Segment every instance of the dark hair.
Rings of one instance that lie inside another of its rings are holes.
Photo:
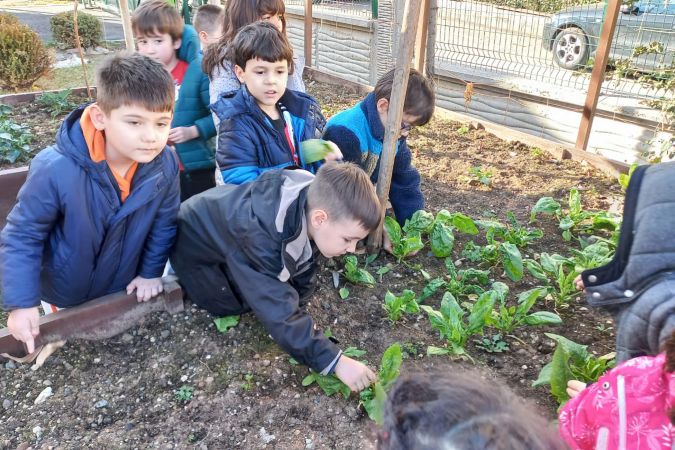
[[[399,378],[389,393],[384,415],[384,425],[378,436],[378,450],[434,450],[444,448],[459,450],[554,450],[567,448],[545,421],[524,405],[521,400],[499,383],[482,381],[477,373],[455,373],[451,377],[445,372],[408,374]]]
[[[113,110],[126,105],[138,105],[154,112],[173,111],[174,105],[175,87],[171,76],[160,63],[142,54],[123,51],[106,58],[98,65],[96,75],[97,97],[97,104],[107,115]]]
[[[289,74],[293,74],[293,49],[286,36],[282,33],[272,24],[265,22],[256,22],[241,29],[228,49],[228,56],[233,65],[236,65],[244,69],[247,62],[253,59],[258,59],[269,62],[285,61],[287,62]]]
[[[217,66],[224,67],[224,63],[228,59],[227,52],[227,48],[241,29],[245,26],[258,21],[265,15],[281,15],[282,27],[283,34],[286,35],[285,5],[283,0],[229,0],[226,6],[223,25],[223,35],[217,44],[209,46],[205,52],[202,67],[204,72],[210,77]]]
[[[218,26],[224,15],[224,10],[220,5],[206,4],[198,8],[193,18],[193,26],[198,33],[202,31],[213,32]]]
[[[357,165],[350,163],[327,162],[321,166],[309,188],[307,196],[308,210],[324,209],[332,220],[356,220],[365,230],[372,231],[379,226],[381,219],[381,206],[374,187],[367,174]]]
[[[666,341],[663,346],[666,358],[666,363],[664,367],[665,372],[670,373],[675,372],[675,330],[671,335]],[[668,411],[668,415],[672,424],[675,425],[675,406]]]
[[[139,35],[150,36],[157,34],[169,34],[174,42],[182,38],[184,26],[183,20],[175,8],[168,4],[166,0],[150,0],[143,1],[141,5],[136,8],[132,15],[132,29],[135,36]]]
[[[413,116],[419,116],[420,118],[414,125],[423,125],[429,122],[433,115],[435,104],[435,94],[432,80],[424,76],[415,69],[410,69],[404,104],[404,112]],[[390,100],[394,76],[394,68],[381,77],[377,82],[374,91],[376,101],[383,99]]]

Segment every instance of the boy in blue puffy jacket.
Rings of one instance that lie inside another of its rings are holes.
[[[0,264],[4,309],[10,311],[7,326],[16,339],[24,342],[29,353],[34,352],[34,339],[39,333],[39,306],[41,302],[46,314],[60,308],[76,306],[92,299],[124,289],[129,293],[136,290],[138,301],[145,301],[162,291],[161,277],[175,236],[179,199],[178,162],[173,152],[166,147],[174,105],[174,82],[161,64],[140,54],[120,53],[108,58],[99,67],[97,75],[97,102],[77,108],[66,118],[57,135],[56,144],[39,152],[32,161],[27,179],[0,235]]]
[[[353,107],[337,114],[328,121],[323,138],[333,142],[340,148],[345,160],[359,164],[371,177],[371,182],[376,183],[379,170],[379,161],[384,139],[384,126],[387,122],[394,73],[392,69],[379,79],[372,93],[368,94],[366,98]],[[402,225],[416,211],[424,208],[424,200],[420,184],[420,175],[412,164],[412,156],[406,141],[410,129],[428,123],[433,115],[435,99],[432,82],[416,70],[411,69],[405,96],[403,116],[396,152],[389,196],[397,221]]]
[[[236,74],[242,85],[238,90],[223,94],[211,107],[220,120],[216,153],[216,160],[224,182],[230,184],[241,184],[253,180],[265,171],[295,165],[312,172],[319,167],[317,163],[306,164],[300,152],[301,143],[306,140],[320,137],[325,124],[325,120],[315,99],[304,93],[286,89],[289,73],[293,68],[293,50],[286,36],[273,25],[267,22],[257,22],[240,29],[230,47],[230,57]],[[333,151],[326,156],[326,161],[342,159],[339,149],[333,145]]]

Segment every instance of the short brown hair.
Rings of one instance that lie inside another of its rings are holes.
[[[132,13],[132,29],[135,36],[141,35],[146,36],[150,36],[158,34],[169,34],[174,42],[182,38],[184,26],[183,20],[175,8],[168,4],[166,0],[148,0],[142,2],[140,6]]]
[[[430,121],[434,111],[435,103],[435,95],[432,80],[424,76],[418,71],[414,69],[410,69],[404,104],[404,112],[413,116],[418,116],[421,118],[414,125],[424,125]],[[377,82],[374,91],[376,102],[383,98],[390,100],[395,70],[393,69],[381,77]]]
[[[97,97],[97,104],[107,115],[113,110],[126,105],[138,105],[154,112],[173,111],[174,105],[175,87],[171,76],[159,62],[138,53],[124,51],[112,55],[103,60],[98,66],[96,75]]]
[[[279,61],[286,61],[288,66],[289,74],[293,74],[293,49],[286,36],[273,25],[267,22],[257,22],[243,27],[236,36],[229,49],[229,58],[232,63],[244,69],[248,60],[257,59],[273,63]]]
[[[193,18],[193,26],[197,32],[205,31],[209,33],[213,32],[218,26],[222,26],[224,11],[220,5],[206,4],[198,8]]]
[[[308,210],[321,209],[326,211],[331,219],[338,220],[355,220],[365,229],[371,231],[379,226],[381,219],[381,206],[374,187],[367,174],[359,167],[352,163],[345,163],[327,162],[319,169],[314,180],[310,185],[307,196]]]

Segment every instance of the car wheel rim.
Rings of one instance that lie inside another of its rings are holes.
[[[578,64],[581,59],[583,54],[584,44],[582,41],[583,38],[575,34],[564,34],[557,42],[555,51],[558,59],[565,65],[569,66]]]

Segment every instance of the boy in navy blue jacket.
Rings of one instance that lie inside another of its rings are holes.
[[[384,135],[384,125],[387,121],[394,74],[393,69],[378,80],[373,92],[355,106],[332,117],[328,122],[323,138],[333,142],[340,148],[345,160],[359,164],[371,177],[371,182],[376,183],[379,170],[379,158],[382,150]],[[424,199],[421,190],[419,172],[411,165],[412,156],[406,142],[411,127],[424,125],[430,121],[434,110],[435,96],[431,80],[411,68],[405,97],[403,119],[396,152],[389,196],[397,221],[402,225],[416,211],[424,208]]]
[[[28,177],[0,235],[0,263],[4,308],[10,311],[7,326],[16,339],[25,342],[29,353],[34,352],[34,339],[39,333],[39,306],[41,302],[45,311],[78,305],[100,296],[124,289],[129,293],[136,290],[138,301],[145,301],[162,291],[161,277],[175,236],[179,199],[178,164],[176,156],[166,147],[174,105],[174,85],[171,77],[158,62],[139,54],[119,53],[100,64],[97,76],[97,102],[77,109],[66,118],[57,135],[56,144],[41,151],[32,161]]]
[[[216,160],[225,183],[238,184],[253,180],[267,170],[295,165],[314,172],[319,164],[305,164],[300,151],[301,141],[320,137],[325,125],[325,120],[316,101],[310,95],[286,89],[289,74],[293,69],[293,51],[287,37],[272,24],[265,22],[258,22],[240,29],[230,47],[230,57],[237,76],[242,84],[239,90],[223,94],[211,107],[220,120],[216,156]],[[326,161],[341,159],[342,155],[337,147],[333,147],[333,151],[326,156]]]

